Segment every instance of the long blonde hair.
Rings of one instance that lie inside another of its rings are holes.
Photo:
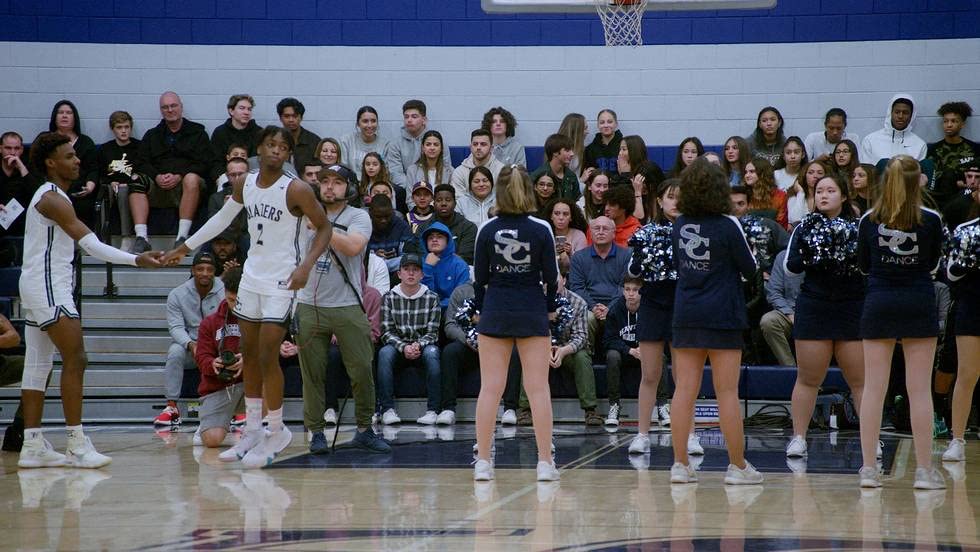
[[[584,151],[585,130],[587,123],[585,118],[582,114],[576,113],[569,113],[563,119],[559,127],[558,134],[566,135],[572,142],[572,150],[579,164],[579,171],[583,171],[584,159],[583,161]]]
[[[907,155],[899,155],[894,157],[888,162],[879,194],[874,203],[873,211],[870,216],[872,220],[898,230],[908,231],[921,223],[922,194],[919,182],[921,172],[919,164],[915,159]]]
[[[524,167],[519,165],[509,165],[502,168],[496,180],[496,206],[498,214],[506,214],[515,215],[533,213],[537,211],[537,203],[530,177]]]

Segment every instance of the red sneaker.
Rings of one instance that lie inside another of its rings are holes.
[[[245,425],[246,421],[246,414],[237,414],[233,416],[233,417],[230,423],[231,427],[240,427]]]
[[[168,406],[153,420],[154,426],[174,426],[180,424],[180,414],[178,409],[174,406]]]

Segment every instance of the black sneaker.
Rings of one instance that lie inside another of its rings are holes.
[[[377,436],[370,427],[364,431],[358,431],[350,443],[354,447],[373,453],[384,454],[391,453],[391,445],[383,439]]]
[[[882,430],[890,431],[894,431],[895,427],[893,419],[893,411],[885,410],[883,413],[880,428]]]
[[[130,253],[137,255],[144,253],[151,250],[152,248],[147,239],[140,236],[138,236],[134,241],[132,246],[130,250]]]
[[[11,452],[20,452],[22,448],[24,439],[24,424],[23,420],[19,418],[15,418],[5,431],[2,443],[0,450]]]
[[[311,442],[309,448],[311,454],[328,454],[330,451],[329,445],[323,431],[315,431],[313,433]]]

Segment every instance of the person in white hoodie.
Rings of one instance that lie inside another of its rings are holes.
[[[926,157],[927,145],[925,141],[910,130],[915,120],[913,98],[907,94],[896,94],[891,100],[885,115],[884,128],[869,134],[861,141],[861,161],[866,163],[875,164],[882,159],[889,159],[900,154],[908,155],[921,162]]]
[[[377,111],[371,106],[366,106],[359,107],[356,117],[356,127],[354,131],[343,136],[340,140],[342,158],[340,163],[356,171],[361,169],[366,154],[374,152],[383,155],[388,144],[388,139],[378,133],[379,122]]]
[[[461,197],[469,193],[469,176],[472,169],[477,166],[486,166],[490,171],[495,181],[504,165],[491,152],[492,135],[489,131],[481,128],[472,131],[470,146],[471,154],[465,159],[453,171],[450,182],[455,189],[457,197]]]
[[[457,196],[457,211],[470,221],[477,225],[478,227],[494,216],[489,213],[495,209],[496,196],[493,192],[495,178],[490,169],[484,166],[477,166],[470,170],[468,177],[468,189],[463,195]]]
[[[420,100],[413,99],[405,102],[402,107],[404,124],[399,137],[390,140],[386,146],[383,156],[388,166],[393,183],[405,189],[415,183],[408,181],[406,173],[419,160],[422,144],[422,137],[427,129],[426,104]],[[450,151],[448,147],[443,147],[444,166],[451,167]]]

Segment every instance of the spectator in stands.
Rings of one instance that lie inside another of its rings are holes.
[[[341,164],[342,150],[339,142],[335,139],[331,137],[325,137],[318,142],[314,149],[313,159],[321,164],[322,167],[326,167]]]
[[[318,174],[323,167],[322,161],[317,160],[313,160],[309,162],[302,168],[301,179],[312,186],[319,186]]]
[[[499,106],[490,109],[484,114],[481,127],[491,133],[493,143],[492,150],[493,156],[504,165],[516,164],[527,167],[526,154],[523,145],[516,140],[515,136],[517,123],[515,117],[505,108]]]
[[[435,211],[432,204],[434,197],[434,187],[426,181],[422,180],[417,182],[412,186],[411,197],[413,206],[409,209],[406,219],[413,234],[417,236],[420,228],[435,217]]]
[[[458,210],[469,221],[478,226],[487,221],[491,216],[490,212],[494,209],[496,202],[496,197],[493,192],[495,179],[491,170],[483,166],[476,166],[468,173],[468,188],[465,194],[458,196]]]
[[[566,288],[565,284],[570,265],[559,263],[558,296],[569,302],[571,314],[567,320],[552,324],[552,341],[550,365],[552,369],[561,369],[572,374],[586,425],[595,426],[602,425],[603,419],[596,409],[597,405],[595,386],[595,377],[592,365],[592,352],[589,343],[587,324],[588,308],[583,299]],[[526,394],[522,387],[518,414],[518,425],[532,425],[531,412]]]
[[[79,177],[73,182],[69,191],[76,214],[89,228],[97,228],[95,217],[95,203],[98,195],[97,185],[99,180],[98,176],[97,149],[93,140],[81,132],[80,116],[76,107],[71,101],[65,99],[58,102],[53,107],[50,118],[48,130],[68,137],[81,163]]]
[[[472,282],[467,282],[454,290],[448,304],[444,318],[444,332],[449,342],[442,349],[440,368],[441,376],[441,405],[436,424],[445,425],[454,424],[458,390],[458,374],[464,367],[479,370],[478,343],[475,330],[476,323],[473,316],[461,321],[456,316],[466,300],[472,301],[475,295]],[[516,348],[512,352],[503,397],[504,411],[501,417],[501,425],[515,425],[517,421],[516,412],[518,408],[521,379],[521,361]]]
[[[470,145],[471,154],[454,169],[451,176],[451,184],[455,188],[457,196],[461,197],[469,191],[468,178],[473,168],[480,166],[486,166],[490,171],[494,181],[504,165],[493,156],[491,144],[492,137],[490,131],[481,128],[472,131]]]
[[[539,212],[555,197],[555,192],[556,186],[552,176],[546,172],[542,172],[534,178],[533,185],[534,198]]]
[[[423,181],[427,182],[433,187],[442,184],[450,184],[453,170],[451,163],[446,163],[443,154],[445,150],[442,136],[437,130],[427,130],[422,137],[422,147],[418,158],[415,163],[407,169],[406,177],[408,182],[416,182]],[[412,207],[413,198],[408,207]]]
[[[405,219],[395,213],[392,206],[391,198],[383,194],[374,195],[368,211],[372,224],[372,231],[368,246],[369,252],[385,260],[393,281],[406,245],[410,241],[415,239]]]
[[[758,114],[756,127],[752,134],[746,139],[750,143],[751,158],[762,158],[767,160],[771,165],[775,165],[782,155],[782,149],[785,141],[784,126],[784,121],[777,108],[770,106],[765,106]]]
[[[767,300],[773,308],[761,318],[760,327],[764,338],[779,364],[783,366],[796,366],[796,361],[789,343],[792,334],[796,301],[800,291],[800,286],[803,278],[802,274],[797,274],[786,271],[784,266],[786,251],[782,250],[777,254],[772,266],[770,277],[765,284],[765,292]]]
[[[226,155],[231,145],[236,144],[246,147],[246,159],[257,156],[256,150],[262,128],[253,120],[253,110],[255,106],[254,98],[247,94],[235,94],[230,97],[227,103],[228,119],[221,125],[215,128],[211,135],[212,162],[211,179],[215,182],[225,169]]]
[[[9,131],[0,135],[0,191],[0,204],[5,205],[15,198],[26,210],[39,183],[31,174],[28,165],[23,157],[24,151],[22,136],[15,132]],[[0,229],[0,235],[23,236],[26,217],[22,216],[17,218],[7,230]]]
[[[786,248],[789,242],[789,235],[783,227],[773,219],[759,216],[758,221],[767,231],[765,236],[751,236],[752,244],[755,249],[757,261],[767,278],[770,271],[775,255]],[[730,196],[732,204],[732,215],[740,219],[744,229],[747,215],[752,215],[751,207],[754,191],[747,186],[736,186],[731,188]]]
[[[432,291],[438,294],[441,308],[445,309],[452,293],[458,286],[471,280],[469,266],[460,256],[455,253],[455,244],[448,226],[437,220],[420,232],[420,242],[424,258],[422,284]]]
[[[942,119],[944,139],[928,145],[926,158],[933,161],[935,168],[933,183],[930,192],[940,210],[944,209],[948,203],[960,195],[962,188],[962,174],[967,164],[980,162],[980,145],[963,137],[961,133],[973,111],[967,102],[946,102],[936,112]]]
[[[422,139],[427,130],[427,109],[425,103],[416,99],[412,99],[405,102],[402,107],[404,124],[399,137],[389,141],[383,156],[387,163],[394,185],[406,189],[417,181],[406,178],[410,167],[418,162],[422,154]],[[450,175],[452,164],[448,148],[442,148],[442,166]],[[439,142],[442,142],[440,134]]]
[[[550,223],[555,237],[557,253],[560,261],[569,261],[573,255],[589,246],[585,231],[588,227],[582,212],[575,203],[565,198],[556,198],[547,205],[542,213],[544,218]]]
[[[582,164],[584,153],[584,141],[589,131],[587,122],[584,116],[578,113],[569,113],[563,119],[557,133],[566,136],[570,141],[573,154],[569,161],[568,167],[578,180],[584,168]]]
[[[219,277],[223,277],[224,273],[231,268],[237,266],[243,266],[246,258],[245,253],[238,247],[240,236],[234,229],[228,228],[216,237],[210,243],[210,248],[215,257],[215,262],[216,266],[215,275]]]
[[[630,181],[635,200],[635,207],[631,215],[642,223],[649,220],[656,211],[655,204],[657,200],[656,191],[661,183],[665,180],[665,176],[661,168],[654,162],[648,160],[642,162],[633,170]]]
[[[313,151],[321,138],[301,125],[305,114],[305,107],[302,102],[295,98],[287,97],[279,101],[276,107],[277,113],[283,128],[287,129],[292,134],[294,145],[290,161],[295,168],[303,167],[311,160],[317,158]]]
[[[222,207],[231,195],[235,185],[243,182],[248,173],[248,161],[242,157],[231,157],[226,163],[226,167],[224,175],[225,183],[214,193],[208,198],[208,218],[213,217]],[[228,228],[240,236],[247,235],[247,220],[245,212],[240,212]],[[243,151],[233,146],[229,155],[234,155]],[[138,236],[136,241],[138,242],[142,239]],[[145,245],[149,245],[143,237]],[[245,245],[249,244],[246,237]]]
[[[630,214],[634,211],[636,199],[631,186],[615,186],[604,195],[606,201],[605,216],[611,219],[615,224],[615,230],[614,243],[621,247],[626,248],[630,237],[640,228],[641,224],[635,217]]]
[[[578,201],[577,204],[584,214],[586,221],[590,222],[596,218],[604,215],[605,211],[605,207],[604,194],[609,190],[614,173],[587,169],[588,177],[585,181],[585,190],[582,196]]]
[[[605,426],[614,427],[619,426],[621,370],[626,367],[640,371],[640,352],[636,329],[643,279],[626,275],[622,282],[622,295],[616,298],[610,303],[604,331],[602,335],[602,347],[605,351],[607,392],[610,408],[605,422]],[[660,389],[666,396],[665,389]]]
[[[224,297],[214,312],[203,319],[198,330],[198,339],[194,360],[200,373],[198,392],[200,398],[199,425],[194,435],[194,444],[212,448],[221,446],[228,432],[229,423],[236,413],[244,413],[244,385],[242,381],[242,356],[240,352],[240,331],[237,317],[234,312],[242,272],[240,267],[234,267],[224,273],[222,278]],[[226,366],[223,359],[230,353],[235,360]]]
[[[24,436],[24,427],[23,406],[20,402],[10,424],[5,431],[2,444],[0,450],[11,452],[20,452],[23,444]],[[7,355],[0,355],[0,387],[11,385],[21,381],[24,367],[24,355]],[[21,346],[21,339],[20,335],[8,319],[0,314],[0,349],[7,350]]]
[[[443,224],[451,234],[456,254],[464,260],[466,264],[471,265],[473,261],[476,234],[478,229],[475,224],[456,211],[455,189],[451,185],[443,184],[436,187],[434,202],[435,216],[419,228],[419,233],[423,233],[436,222]],[[424,245],[421,240],[413,243],[411,247],[406,248],[412,252],[425,253]],[[431,284],[424,281],[431,288],[436,288]]]
[[[833,151],[833,158],[831,162],[832,173],[847,186],[849,187],[853,171],[859,164],[857,152],[857,147],[854,142],[848,139],[843,139],[835,147]]]
[[[401,283],[393,287],[384,298],[382,310],[382,345],[377,358],[379,396],[382,415],[381,420],[384,425],[392,425],[401,421],[394,407],[394,368],[406,364],[421,363],[425,369],[428,400],[426,413],[416,421],[423,425],[434,425],[437,419],[440,402],[440,350],[438,346],[441,313],[438,295],[420,282],[423,275],[423,261],[417,254],[406,254],[401,259],[398,273]]]
[[[615,224],[610,218],[602,216],[593,220],[590,225],[592,245],[572,255],[570,273],[567,287],[585,302],[588,310],[587,322],[589,333],[589,348],[593,347],[597,342],[601,343],[603,334],[602,328],[607,316],[610,303],[622,294],[622,283],[630,257],[630,250],[613,243]]]
[[[783,146],[782,157],[774,167],[776,168],[774,176],[777,185],[780,190],[787,191],[792,185],[800,171],[801,167],[807,163],[807,151],[801,139],[796,136],[789,136]]]
[[[374,351],[367,311],[363,301],[363,258],[371,231],[370,217],[361,209],[349,208],[348,201],[357,197],[354,173],[342,165],[329,165],[319,173],[319,197],[334,228],[327,251],[316,261],[316,273],[299,293],[296,314],[299,331],[296,336],[303,379],[304,424],[313,434],[309,452],[316,454],[328,453],[328,444],[324,433],[327,405],[325,393],[328,371],[340,369],[328,361],[331,338],[335,337],[349,377],[354,398],[357,429],[353,444],[370,452],[389,453],[391,447],[371,431],[371,420],[375,402],[372,362]]]
[[[169,91],[161,94],[159,102],[162,119],[159,124],[145,133],[141,145],[141,161],[145,163],[145,173],[151,180],[149,187],[144,187],[135,182],[130,185],[130,203],[136,236],[147,239],[147,224],[150,207],[178,207],[179,221],[175,246],[180,246],[189,234],[201,191],[212,160],[210,143],[203,125],[184,118],[182,101],[176,93]]]
[[[872,205],[877,187],[877,172],[873,165],[863,163],[856,166],[853,171],[850,181],[850,190],[847,195],[851,198],[852,206],[856,207],[861,215],[868,211]]]
[[[363,205],[369,205],[369,200],[374,194],[375,185],[382,185],[392,202],[395,209],[403,215],[407,214],[408,209],[407,204],[406,191],[403,187],[392,185],[388,166],[379,153],[373,152],[365,154],[361,167],[361,178],[359,184],[365,196]]]
[[[196,369],[195,356],[197,352],[198,330],[203,318],[215,312],[224,298],[224,287],[222,281],[215,279],[216,264],[214,255],[209,252],[198,252],[193,259],[191,270],[191,278],[170,292],[167,299],[167,315],[169,330],[172,342],[169,346],[165,368],[165,394],[168,406],[154,419],[154,425],[163,426],[174,426],[181,424],[181,416],[176,401],[180,398],[184,371]]]
[[[632,177],[639,169],[643,165],[647,163],[652,163],[659,172],[659,178],[658,182],[663,180],[663,175],[662,170],[648,159],[648,154],[645,142],[639,135],[630,135],[623,138],[621,142],[617,159],[617,167],[616,171],[621,179],[625,182],[631,181]]]
[[[884,128],[869,134],[861,141],[862,150],[859,158],[866,163],[876,164],[883,159],[888,159],[901,154],[909,155],[918,161],[925,159],[927,150],[927,146],[924,140],[911,131],[915,121],[914,108],[914,101],[910,94],[896,94],[892,98],[886,111],[884,121]]]
[[[586,181],[591,177],[590,169],[612,173],[617,172],[617,162],[620,146],[623,136],[618,127],[618,119],[616,113],[612,109],[606,108],[597,113],[597,131],[592,142],[585,147],[583,165],[582,180]]]
[[[341,154],[341,164],[353,169],[362,167],[366,155],[370,153],[383,154],[388,143],[387,139],[379,133],[379,120],[377,111],[372,106],[366,105],[359,108],[356,115],[356,125],[353,132],[343,135],[339,142]]]
[[[735,186],[741,183],[745,167],[751,158],[749,146],[747,141],[741,137],[737,136],[731,136],[725,142],[723,148],[722,168],[726,173],[730,185]]]
[[[812,160],[824,162],[829,162],[836,144],[845,139],[849,139],[856,144],[861,142],[859,136],[845,131],[847,124],[847,114],[843,109],[835,107],[828,110],[825,115],[824,122],[824,130],[811,133],[806,136],[804,142],[804,148],[805,156]],[[802,163],[806,163],[805,158]]]
[[[820,161],[810,161],[803,166],[793,185],[787,192],[787,203],[788,221],[791,226],[797,225],[805,215],[813,210],[813,191],[817,181],[828,173],[827,167]]]
[[[129,183],[138,182],[144,187],[150,184],[149,179],[142,171],[143,164],[140,155],[140,141],[132,138],[133,120],[130,114],[124,111],[116,111],[109,116],[109,126],[115,138],[99,146],[97,156],[97,165],[99,173],[99,185],[111,191],[116,200],[120,216],[120,233],[124,236],[130,235],[132,224],[129,201]],[[150,246],[143,238],[139,244],[134,242],[133,252],[138,254],[149,250]]]
[[[702,143],[698,137],[687,137],[682,141],[678,147],[674,163],[667,175],[668,178],[678,178],[682,170],[691,164],[696,159],[705,153]]]
[[[773,167],[766,159],[761,157],[752,159],[745,166],[743,179],[745,186],[751,190],[749,212],[758,216],[774,220],[785,229],[789,227],[788,218],[786,193],[779,189],[775,183]]]
[[[573,142],[566,136],[560,133],[550,135],[546,140],[544,146],[546,161],[531,174],[532,181],[537,183],[537,178],[542,174],[547,174],[555,184],[557,196],[567,198],[575,201],[581,196],[577,176],[569,165],[574,157]]]
[[[976,205],[980,203],[980,160],[966,165],[963,174],[963,189],[961,194],[948,204],[943,214],[949,228],[954,229],[961,224],[975,218],[974,210]]]

